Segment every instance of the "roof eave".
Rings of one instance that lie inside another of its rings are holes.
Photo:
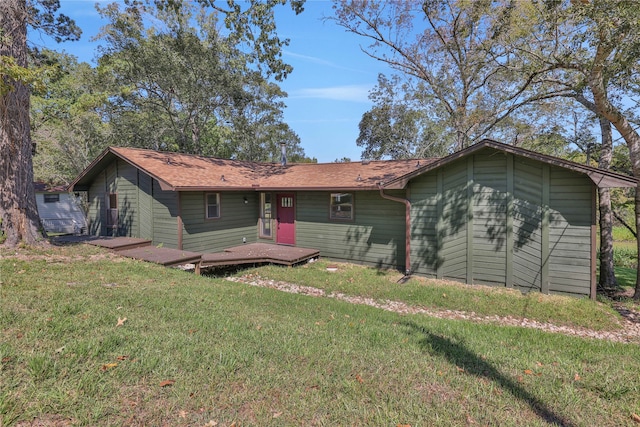
[[[382,186],[386,189],[400,189],[405,188],[408,183],[412,178],[438,168],[444,165],[463,157],[485,148],[491,148],[502,152],[527,157],[545,163],[568,169],[580,173],[587,175],[598,188],[617,188],[634,187],[638,186],[639,181],[637,178],[572,162],[501,143],[491,140],[485,139],[485,140],[424,166],[412,172],[392,180]]]
[[[625,177],[624,175],[616,176],[606,175],[602,173],[598,173],[594,171],[590,171],[586,173],[598,188],[634,188],[638,186],[638,179],[631,177]]]
[[[321,191],[334,192],[339,191],[343,192],[368,191],[378,191],[377,185],[354,187],[318,186],[311,187],[277,186],[266,186],[254,185],[250,187],[246,186],[185,186],[167,187],[167,191],[194,192],[209,192],[240,191],[269,192],[281,192],[304,191]]]
[[[110,147],[108,147],[87,166],[69,185],[68,188],[69,191],[86,191],[89,189],[88,184],[80,184],[83,180],[95,166],[99,163],[111,152]]]

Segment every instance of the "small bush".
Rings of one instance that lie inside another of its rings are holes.
[[[631,232],[626,227],[620,226],[614,226],[612,232],[614,241],[631,241],[635,240],[635,238]]]
[[[637,268],[637,248],[629,246],[620,246],[616,245],[614,248],[614,265],[618,267],[633,268]]]

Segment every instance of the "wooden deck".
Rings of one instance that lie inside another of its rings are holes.
[[[200,265],[203,268],[220,266],[241,265],[245,264],[268,263],[291,266],[319,256],[319,250],[297,247],[260,243],[252,243],[225,249],[225,251],[220,253],[203,253]]]
[[[51,242],[57,245],[85,243],[116,251],[120,250],[147,246],[151,245],[151,240],[127,237],[117,237],[78,235],[63,235],[59,236],[51,237]]]
[[[119,252],[125,250],[146,247],[150,247],[151,243],[151,240],[127,237],[98,237],[85,242],[92,245],[114,250]]]
[[[202,255],[201,253],[192,252],[175,249],[153,246],[149,245],[149,246],[118,250],[118,254],[131,258],[156,263],[165,266],[172,266],[188,264],[195,264],[197,272],[199,273],[199,266]]]
[[[153,246],[150,240],[126,237],[95,237],[81,236],[67,239],[59,239],[57,243],[86,243],[112,250],[123,256],[155,263],[165,266],[174,266],[194,263],[196,272],[199,275],[201,268],[267,263],[291,266],[320,256],[319,250],[298,247],[259,243],[246,244],[226,249],[222,252],[216,253],[201,253],[161,247]]]

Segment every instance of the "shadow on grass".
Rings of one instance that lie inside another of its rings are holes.
[[[409,333],[418,334],[421,338],[420,342],[424,350],[430,353],[444,356],[451,364],[464,369],[465,373],[490,380],[509,393],[515,398],[525,403],[543,420],[552,425],[566,427],[570,427],[574,425],[561,415],[556,413],[538,398],[533,395],[515,381],[502,373],[490,363],[483,359],[463,345],[444,336],[435,334],[423,327],[412,322],[406,321],[401,324],[409,328]]]
[[[618,286],[625,288],[631,288],[635,287],[636,278],[637,270],[633,268],[619,267],[615,267],[615,274],[618,281]]]

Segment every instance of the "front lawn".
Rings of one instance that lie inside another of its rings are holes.
[[[120,258],[89,246],[45,250],[0,251],[0,412],[3,426],[51,425],[292,426],[500,425],[505,426],[633,426],[635,414],[640,414],[640,352],[637,345],[576,338],[513,327],[479,325],[464,321],[439,320],[419,315],[402,315],[339,301],[283,293]],[[358,275],[346,270],[328,274],[319,263],[317,268],[273,270],[282,273],[308,274],[308,281],[357,293],[370,292],[381,298],[405,299],[426,304],[443,304],[437,300],[459,299],[456,286],[443,288],[432,294],[419,289],[437,286],[420,282],[394,286],[389,277],[379,276],[395,292],[387,294],[381,282],[370,287],[360,281],[378,277],[374,269]],[[483,289],[469,298],[478,308],[501,304],[507,294]],[[536,304],[567,308],[563,299],[527,297],[516,313],[534,313]],[[583,319],[616,318],[606,307],[585,300]],[[567,322],[566,316],[546,307],[550,321]]]
[[[510,316],[563,325],[598,330],[615,330],[621,327],[619,315],[607,305],[584,298],[561,296],[550,296],[535,292],[524,295],[518,290],[501,287],[471,286],[456,282],[435,280],[418,277],[414,277],[403,283],[398,283],[403,275],[393,270],[378,270],[359,265],[322,260],[295,268],[284,268],[277,266],[265,266],[254,269],[242,270],[235,275],[260,277],[324,289],[328,293],[337,292],[383,300],[401,301],[409,304],[434,308],[472,312],[486,316]],[[328,271],[327,266],[337,267],[337,271]]]

